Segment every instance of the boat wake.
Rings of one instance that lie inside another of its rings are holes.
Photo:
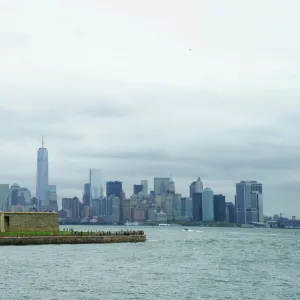
[[[200,231],[189,229],[185,229],[181,231],[188,232],[193,232],[202,233],[205,231]]]

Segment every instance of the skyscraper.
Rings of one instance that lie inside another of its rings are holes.
[[[170,182],[170,178],[166,177],[168,178],[164,177],[166,178],[154,178],[154,190],[155,196],[160,195],[166,195],[169,189]]]
[[[19,189],[17,197],[17,205],[23,205],[21,206],[31,205],[31,193],[28,188],[24,187],[23,187]]]
[[[143,185],[139,185],[135,184],[134,186],[133,184],[133,194],[138,194],[143,192]]]
[[[174,194],[175,192],[175,184],[173,179],[171,177],[169,180],[168,189],[168,191],[167,189],[168,194]]]
[[[237,223],[242,224],[247,224],[250,222],[263,222],[263,203],[262,184],[255,181],[242,181],[236,184],[236,201],[237,219]]]
[[[234,204],[230,202],[226,202],[225,204],[226,208],[226,221],[232,223],[236,223],[236,209]]]
[[[201,193],[203,190],[203,184],[199,176],[197,179],[197,181],[192,182],[190,186],[190,195],[191,199],[193,195],[195,193]]]
[[[10,207],[14,206],[18,205],[18,194],[21,187],[16,183],[15,183],[10,187],[9,198],[9,207],[12,208]]]
[[[202,207],[203,217],[203,221],[214,221],[214,205],[213,192],[211,189],[207,188],[205,188],[202,193]]]
[[[72,197],[74,198],[62,198],[62,209],[67,212],[67,217],[73,219],[79,219],[80,216],[79,213],[80,202],[78,198],[76,197]]]
[[[141,180],[141,184],[143,187],[143,192],[142,190],[143,195],[148,195],[148,181],[146,180]]]
[[[221,194],[219,195],[214,195],[214,220],[220,222],[225,222],[226,220],[226,211],[225,200],[225,196]]]
[[[101,170],[99,169],[90,169],[89,172],[90,193],[91,200],[94,199],[100,199],[103,195],[101,174]]]
[[[38,149],[37,156],[37,174],[36,193],[36,197],[38,200],[39,205],[43,205],[44,202],[47,195],[49,183],[48,172],[48,152],[46,148],[44,148],[44,141],[42,137],[42,147]]]
[[[108,198],[112,195],[121,199],[122,189],[122,182],[117,181],[113,182],[112,183],[111,181],[106,183],[106,190],[107,198]]]
[[[197,222],[202,221],[203,212],[202,208],[203,202],[202,197],[202,193],[193,193],[192,200],[192,211],[193,221]]]
[[[51,211],[58,211],[57,197],[56,186],[57,185],[49,185],[48,189],[47,194],[46,200],[44,206],[45,206],[44,208]]]
[[[91,198],[90,192],[91,188],[90,187],[90,183],[86,183],[85,185],[84,183],[84,187],[83,202],[84,206],[90,206]]]
[[[173,215],[175,219],[176,219],[176,218],[181,216],[181,204],[182,194],[180,194],[176,193],[178,194],[173,194],[172,197],[172,205]]]
[[[9,184],[0,184],[0,211],[4,211],[8,209],[9,192]]]

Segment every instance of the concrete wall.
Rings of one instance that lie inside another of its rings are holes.
[[[0,232],[9,232],[42,231],[59,231],[59,221],[57,213],[42,213],[34,212],[22,213],[18,213],[0,212]]]
[[[52,244],[89,244],[120,243],[129,243],[146,242],[146,235],[140,235],[126,236],[120,235],[122,236],[49,236],[39,237],[35,236],[29,237],[0,237],[0,246],[11,245],[31,245]]]

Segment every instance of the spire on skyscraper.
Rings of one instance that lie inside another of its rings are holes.
[[[44,136],[42,134],[42,148],[44,148]]]

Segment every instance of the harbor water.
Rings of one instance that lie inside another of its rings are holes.
[[[99,230],[142,229],[147,233],[146,243],[130,244],[53,245],[33,246],[12,246],[0,247],[1,278],[0,283],[0,299],[19,300],[23,299],[74,300],[157,299],[169,300],[200,299],[257,300],[300,299],[300,230],[215,228],[192,227],[187,230],[180,227],[120,227],[72,226],[77,230]]]

